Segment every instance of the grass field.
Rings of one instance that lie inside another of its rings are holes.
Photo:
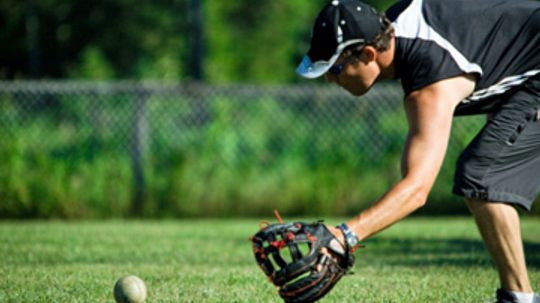
[[[149,292],[148,302],[279,302],[275,291],[255,264],[248,237],[258,229],[258,220],[166,220],[162,221],[134,221],[46,222],[42,221],[0,222],[0,302],[113,302],[112,289],[116,279],[126,274],[136,274],[146,281]],[[357,261],[354,274],[344,278],[322,302],[487,302],[497,286],[497,278],[471,218],[412,218],[404,221],[366,242],[367,247],[357,252]],[[540,291],[540,218],[528,217],[523,221],[523,231],[533,287]],[[329,220],[333,224],[340,220]]]

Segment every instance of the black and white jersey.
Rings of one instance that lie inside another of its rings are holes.
[[[540,1],[530,0],[407,0],[396,3],[386,13],[394,26],[396,39],[395,67],[406,94],[440,80],[463,74],[473,74],[476,78],[476,88],[474,93],[458,105],[455,114],[459,115],[489,112],[499,102],[504,99],[504,95],[513,89],[522,85],[530,78],[540,74]]]

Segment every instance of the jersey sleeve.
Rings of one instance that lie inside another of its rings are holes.
[[[405,39],[401,38],[395,43],[401,43],[400,47],[408,49],[411,51],[401,52],[404,57],[395,57],[396,62],[397,72],[406,95],[412,92],[423,88],[438,81],[464,74],[466,73],[460,69],[449,53],[434,42],[416,39]]]

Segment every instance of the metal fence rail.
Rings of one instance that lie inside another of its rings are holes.
[[[5,160],[0,166],[0,177],[4,182],[0,187],[0,194],[11,203],[9,208],[0,208],[7,217],[14,212],[20,212],[20,205],[35,203],[36,194],[24,187],[37,186],[28,183],[24,176],[31,170],[41,171],[43,180],[50,177],[45,171],[51,167],[56,171],[61,162],[63,171],[54,173],[67,187],[54,190],[70,192],[67,204],[85,191],[77,191],[77,179],[84,167],[91,166],[100,155],[119,162],[129,159],[125,175],[130,175],[129,194],[122,194],[114,199],[130,201],[130,210],[136,213],[144,213],[145,205],[155,203],[154,210],[164,206],[159,203],[185,204],[172,212],[194,214],[187,208],[197,208],[189,203],[204,203],[209,194],[194,195],[179,202],[154,202],[170,199],[173,192],[181,196],[183,190],[171,191],[176,181],[158,177],[161,171],[182,166],[182,176],[199,176],[204,173],[220,171],[224,176],[236,170],[251,171],[245,167],[255,167],[265,176],[264,169],[273,170],[282,164],[286,169],[294,164],[283,164],[291,157],[305,162],[308,167],[315,167],[363,169],[387,171],[398,166],[395,160],[401,150],[407,127],[402,104],[402,93],[398,83],[392,82],[376,85],[369,94],[360,98],[353,97],[337,88],[324,85],[289,85],[285,86],[172,84],[141,82],[109,82],[105,83],[62,81],[47,82],[17,81],[0,83],[0,152]],[[448,159],[454,159],[481,126],[484,118],[456,118],[448,154]],[[453,173],[453,164],[444,165],[441,175],[448,180]],[[102,192],[110,192],[104,184],[111,180],[93,180]],[[159,179],[161,185],[149,190],[148,178]],[[91,179],[107,178],[111,175],[96,173]],[[159,196],[160,188],[168,193],[166,198]],[[117,214],[121,215],[126,206],[122,206]],[[106,194],[96,194],[95,201]],[[204,181],[194,177],[193,183]],[[86,180],[85,186],[94,187]]]

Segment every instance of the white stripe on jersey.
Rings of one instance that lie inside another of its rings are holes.
[[[532,70],[523,74],[512,76],[507,77],[503,79],[497,83],[490,86],[484,89],[476,91],[472,95],[460,102],[463,103],[468,103],[480,100],[489,97],[497,95],[503,94],[512,88],[520,85],[526,81],[530,78],[536,75],[540,74],[540,70]]]
[[[418,38],[425,40],[434,42],[449,53],[461,70],[467,73],[476,73],[483,75],[482,68],[477,64],[468,61],[461,52],[456,49],[449,41],[444,38],[431,27],[426,22],[422,14],[422,0],[413,0],[411,4],[402,12],[396,20],[392,23],[397,37],[409,38],[413,39]]]

